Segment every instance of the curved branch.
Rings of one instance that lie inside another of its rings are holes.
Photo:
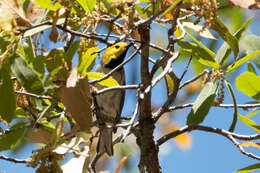
[[[260,103],[256,104],[237,104],[237,107],[240,108],[244,109],[255,108],[260,108]],[[171,111],[179,109],[183,109],[188,107],[192,107],[193,105],[193,103],[190,103],[182,105],[174,106],[169,107],[168,111]],[[234,108],[234,104],[221,104],[217,105],[213,105],[214,107],[229,108]]]
[[[26,164],[31,162],[29,160],[25,160],[10,158],[3,155],[0,155],[0,159],[13,162],[16,163],[26,163]]]
[[[140,46],[129,58],[120,64],[108,73],[103,76],[102,78],[90,81],[89,80],[89,84],[93,84],[101,81],[106,79],[111,76],[114,72],[121,68],[132,59],[134,58],[137,53],[138,53],[141,48]]]
[[[157,140],[157,146],[159,146],[161,145],[170,139],[182,134],[186,132],[190,132],[194,130],[198,130],[208,132],[215,133],[223,136],[230,140],[240,151],[243,154],[254,159],[259,160],[260,160],[260,157],[255,155],[251,153],[246,152],[236,139],[243,140],[253,140],[260,139],[260,134],[250,135],[243,135],[235,133],[230,132],[222,129],[205,126],[197,125],[192,125],[188,126],[185,126],[181,128],[180,129],[169,133]]]
[[[124,86],[118,86],[110,87],[99,90],[94,93],[96,95],[98,95],[109,91],[116,90],[125,90],[130,89],[135,90],[139,88],[139,86],[137,85],[126,85]]]

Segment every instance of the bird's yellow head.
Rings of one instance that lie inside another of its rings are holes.
[[[122,63],[126,55],[127,49],[128,51],[129,45],[126,43],[117,43],[107,48],[105,52],[104,57],[103,56],[102,61],[105,65],[105,67],[112,68],[114,68],[121,63]]]

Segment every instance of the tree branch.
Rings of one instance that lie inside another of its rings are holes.
[[[157,140],[157,146],[159,146],[161,145],[170,139],[182,134],[186,132],[190,132],[194,130],[198,130],[202,131],[209,132],[221,135],[225,137],[231,141],[236,147],[238,147],[241,153],[247,156],[257,160],[260,160],[260,158],[259,156],[255,156],[254,154],[246,152],[240,144],[234,139],[245,140],[253,140],[260,139],[260,134],[250,135],[242,135],[230,132],[222,129],[205,126],[199,125],[191,125],[189,126],[185,126],[181,128],[180,129],[169,133]]]
[[[185,82],[181,85],[180,84],[179,90],[183,88],[185,86],[195,81],[206,74],[206,73],[210,73],[209,72],[208,70],[204,70],[204,71],[191,79]]]
[[[30,163],[30,160],[25,160],[10,158],[3,155],[0,155],[0,159],[12,162],[17,163],[26,163],[24,164]]]
[[[141,62],[140,66],[141,74],[141,87],[139,95],[138,95],[140,103],[140,108],[139,123],[139,127],[136,133],[137,138],[136,140],[141,152],[140,160],[138,165],[140,172],[145,172],[145,169],[149,173],[160,173],[161,169],[159,164],[158,153],[158,149],[155,144],[153,134],[155,126],[152,118],[151,105],[151,92],[145,92],[146,88],[151,85],[151,80],[152,80],[151,76],[149,72],[149,54],[150,32],[150,22],[139,25],[138,30],[141,36]]]
[[[135,90],[140,88],[139,85],[127,85],[123,86],[118,86],[110,87],[99,90],[94,93],[96,95],[98,95],[109,91],[116,90],[127,90],[128,89]]]
[[[237,107],[240,108],[244,109],[253,108],[258,108],[260,107],[260,103],[256,104],[238,104]],[[190,103],[186,104],[177,106],[173,106],[169,107],[168,111],[171,111],[179,109],[183,109],[188,107],[192,107],[193,105],[193,103]],[[213,105],[214,107],[229,108],[234,108],[234,104],[221,104],[217,105]]]
[[[15,91],[16,94],[24,95],[37,98],[38,99],[52,99],[52,97],[50,96],[44,96],[35,94],[22,91]]]
[[[89,84],[93,84],[101,81],[106,79],[111,76],[114,72],[121,68],[132,59],[134,58],[137,53],[138,53],[141,48],[140,46],[129,58],[120,64],[108,73],[103,76],[102,78],[90,81],[89,80]]]

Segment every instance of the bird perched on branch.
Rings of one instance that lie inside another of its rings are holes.
[[[98,154],[106,152],[110,156],[114,155],[113,154],[112,133],[116,131],[116,127],[112,127],[119,122],[124,102],[125,90],[115,90],[113,91],[109,91],[95,96],[96,105],[96,116],[100,131],[98,143],[97,148],[97,152]],[[104,56],[101,60],[96,69],[95,72],[98,72],[106,74],[122,63],[126,55],[127,51],[131,44],[121,43],[116,43],[106,49]],[[122,67],[110,75],[117,81],[119,85],[125,85],[125,75],[124,68]],[[95,87],[99,90],[106,87],[95,83]]]

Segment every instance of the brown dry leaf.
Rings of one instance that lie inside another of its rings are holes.
[[[254,9],[259,9],[260,7],[260,1],[258,0],[229,0],[235,5],[243,8]]]
[[[183,22],[182,25],[191,29],[195,31],[201,36],[205,38],[213,39],[216,40],[216,39],[210,32],[207,28],[203,28],[203,26],[199,25],[194,25],[194,23],[190,22]]]
[[[138,39],[142,38],[141,37],[140,34],[137,29],[135,30],[134,31],[134,37]]]
[[[242,142],[244,143],[240,143],[239,145],[247,147],[256,147],[260,149],[260,143],[254,142]]]
[[[52,133],[47,130],[43,128],[39,128],[35,129],[29,132],[26,138],[26,139],[28,142],[37,143],[42,143],[46,144],[50,142],[52,135]]]
[[[55,44],[58,40],[58,36],[59,36],[56,26],[53,26],[49,36],[50,40],[54,42]]]
[[[52,28],[51,32],[49,36],[50,40],[54,42],[55,44],[58,40],[59,35],[57,29],[56,24],[59,18],[59,11],[60,10],[56,11],[54,16],[53,17],[53,21]]]
[[[16,24],[19,26],[29,26],[31,25],[29,21],[26,18],[23,10],[21,5],[18,0],[1,0],[0,3],[0,27],[1,29],[10,30]]]
[[[79,125],[81,131],[90,132],[90,129],[92,125],[92,113],[91,106],[92,102],[89,85],[87,77],[82,79],[79,79],[77,74],[77,70],[75,67],[71,72],[70,76],[67,80],[67,86],[62,87],[58,93],[59,98],[60,97],[61,101],[64,105],[69,113],[72,115],[75,120]]]
[[[125,157],[121,158],[118,164],[114,173],[119,173],[120,170],[129,158],[131,156],[127,155],[129,156],[123,156]]]

